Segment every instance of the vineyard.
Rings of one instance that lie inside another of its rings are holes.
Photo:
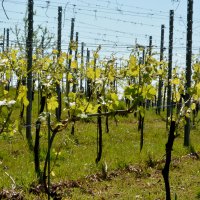
[[[154,51],[153,40],[150,35],[148,45],[135,44],[130,46],[131,50],[128,56],[118,58],[115,53],[104,56],[104,45],[99,44],[92,50],[86,49],[86,44],[79,41],[79,32],[73,33],[77,22],[72,17],[68,49],[64,51],[62,47],[63,7],[58,5],[57,12],[57,41],[51,46],[52,38],[47,28],[34,28],[34,4],[33,0],[29,0],[27,6],[27,17],[24,21],[26,29],[25,35],[20,38],[26,42],[23,46],[19,39],[20,35],[16,28],[15,35],[17,39],[15,46],[9,47],[9,30],[7,30],[7,44],[6,39],[6,29],[4,29],[2,48],[0,55],[0,193],[0,199],[165,199],[200,199],[199,170],[199,132],[200,66],[200,62],[192,55],[193,5],[193,0],[188,0],[187,21],[186,68],[181,70],[178,66],[173,66],[173,55],[174,10],[170,10],[169,17],[169,37],[168,58],[166,59],[164,42],[166,29],[164,23],[160,27],[160,52]]]

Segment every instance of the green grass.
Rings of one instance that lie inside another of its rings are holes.
[[[161,170],[164,164],[157,164],[157,161],[162,160],[165,155],[165,144],[167,140],[167,134],[164,121],[152,111],[150,109],[145,118],[144,146],[141,153],[139,145],[140,135],[137,130],[137,121],[132,114],[128,117],[124,117],[118,116],[118,126],[113,119],[109,118],[109,125],[110,133],[103,133],[103,152],[102,159],[97,166],[95,162],[96,154],[96,131],[97,133],[96,119],[91,120],[89,123],[83,122],[77,122],[75,126],[75,136],[70,135],[71,127],[57,134],[53,147],[51,163],[55,176],[51,176],[51,181],[55,183],[68,180],[81,180],[82,188],[73,188],[63,189],[63,199],[94,199],[165,199],[164,184],[161,174]],[[26,199],[38,199],[37,196],[28,193],[31,184],[37,181],[34,171],[33,155],[29,151],[23,130],[23,135],[17,133],[12,137],[0,136],[0,188],[11,189],[13,182],[11,178],[15,181],[16,186],[16,190],[22,191]],[[200,196],[200,162],[190,157],[182,157],[190,152],[190,148],[183,148],[183,130],[179,130],[180,136],[176,138],[173,150],[173,158],[179,158],[172,163],[170,175],[170,180],[173,198],[177,194],[178,199],[194,199]],[[108,173],[119,171],[119,175],[108,180],[96,181],[90,181],[84,177],[92,174],[101,173],[103,163],[107,163]],[[193,151],[200,151],[199,127],[196,127],[191,133],[191,142]],[[47,144],[47,130],[44,126],[42,130],[41,141],[41,163],[43,167]],[[137,170],[123,170],[129,166],[133,166]],[[60,152],[58,159],[54,163],[56,156],[56,152]],[[139,169],[140,176],[135,172]],[[44,194],[40,199],[46,199]],[[103,123],[103,130],[105,130],[105,123]],[[33,128],[33,137],[35,133],[35,128]],[[33,110],[38,110],[35,106]]]

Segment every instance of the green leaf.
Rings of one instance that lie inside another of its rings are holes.
[[[92,67],[88,67],[90,68],[87,68],[87,73],[86,71],[87,77],[88,78],[94,80],[95,78],[95,73]]]
[[[196,104],[194,103],[192,103],[190,107],[193,111],[194,110],[196,109]]]
[[[95,72],[96,74],[95,75],[96,77],[94,78],[98,78],[96,79],[100,78],[101,74],[101,69],[97,68]]]
[[[172,81],[172,84],[177,85],[181,82],[180,81],[178,78],[174,78]]]
[[[147,90],[146,93],[146,98],[150,99],[154,98],[154,97],[156,94],[156,90],[152,85],[148,85],[146,89]]]
[[[54,111],[58,106],[57,98],[54,96],[49,99],[47,99],[47,107],[49,111]]]
[[[72,92],[69,92],[68,97],[71,102],[74,102],[76,98],[76,93]]]
[[[200,84],[199,82],[196,86],[196,91],[198,92],[196,92],[199,98],[200,96]]]
[[[52,170],[51,174],[54,178],[55,175],[55,172],[53,171]]]
[[[129,61],[129,67],[135,67],[136,65],[137,60],[135,56],[131,55]]]
[[[110,95],[112,100],[114,101],[118,101],[118,95],[115,93],[111,93]]]
[[[200,63],[195,63],[193,66],[194,72],[200,73]]]
[[[174,102],[179,102],[179,101],[181,97],[180,93],[178,92],[176,92],[174,96]]]
[[[26,108],[29,104],[29,102],[27,98],[26,97],[25,95],[23,98],[23,103]]]
[[[93,55],[95,59],[98,59],[99,58],[99,54],[96,52],[94,52]]]
[[[76,69],[78,68],[78,62],[75,60],[71,62],[71,68]]]
[[[5,90],[3,91],[4,95],[8,94],[8,92],[9,91]]]
[[[17,98],[18,101],[22,101],[20,100],[23,99],[26,95],[27,90],[26,86],[20,86],[19,90],[19,94]]]

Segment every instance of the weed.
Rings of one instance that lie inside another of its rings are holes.
[[[152,168],[156,166],[157,165],[157,161],[154,160],[153,155],[152,153],[148,152],[148,156],[146,162],[145,160],[147,167],[151,167]]]

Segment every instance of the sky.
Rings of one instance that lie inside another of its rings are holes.
[[[62,22],[62,50],[67,51],[69,42],[71,18],[75,18],[75,32],[79,32],[79,42],[85,42],[85,49],[94,50],[101,44],[101,54],[105,56],[109,56],[114,53],[116,57],[120,58],[128,56],[136,42],[147,47],[149,43],[149,36],[152,36],[153,40],[153,52],[159,53],[160,45],[160,40],[161,24],[165,24],[165,37],[164,46],[166,47],[165,56],[166,60],[168,58],[169,18],[169,11],[173,9],[175,13],[174,22],[174,39],[173,60],[173,64],[185,68],[185,59],[187,20],[187,0],[101,0],[50,0],[48,1],[34,0],[34,9],[35,13],[34,18],[34,27],[40,26],[47,27],[50,33],[54,34],[54,39],[57,40],[57,20],[58,6],[62,6],[63,11]],[[27,4],[28,1],[20,0],[4,0],[4,8],[9,19],[8,20],[1,6],[0,11],[0,24],[1,22],[0,31],[3,35],[3,29],[8,28],[12,30],[16,26],[22,30],[24,25],[23,18],[25,16]],[[200,14],[200,0],[194,0],[193,45],[193,54],[197,57],[199,56],[200,40]],[[11,32],[10,38],[13,45],[14,45],[16,41],[15,34]]]

